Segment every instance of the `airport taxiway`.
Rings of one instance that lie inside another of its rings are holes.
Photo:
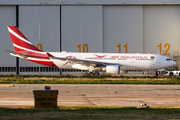
[[[77,106],[75,105],[96,106],[137,106],[142,103],[147,103],[147,105],[151,107],[162,106],[180,106],[180,85],[133,85],[111,84],[17,84],[11,85],[7,84],[0,84],[0,107],[21,107],[34,106],[34,96],[32,91],[35,90],[44,90],[45,85],[46,86],[50,86],[52,91],[53,90],[57,90],[59,91],[58,98],[58,105]]]

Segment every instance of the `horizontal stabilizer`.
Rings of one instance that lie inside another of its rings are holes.
[[[4,51],[8,52],[13,56],[21,58],[28,58],[30,56],[28,55],[30,54],[26,53],[21,54],[13,51],[6,50]]]

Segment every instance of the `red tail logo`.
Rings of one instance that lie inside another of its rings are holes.
[[[44,65],[52,67],[57,67],[49,58],[46,53],[47,52],[44,52],[35,47],[21,32],[16,26],[8,26],[8,28],[13,44],[14,47],[16,52],[8,51],[6,52],[9,52],[13,54],[19,56],[17,57],[22,57],[27,60],[33,62]]]
[[[28,52],[26,53],[31,52],[43,52],[37,48],[26,38],[16,26],[8,26],[8,28],[13,44],[16,52],[21,53]]]

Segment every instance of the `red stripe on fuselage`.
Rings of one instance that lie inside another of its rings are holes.
[[[51,61],[42,61],[30,60],[26,59],[26,60],[36,63],[40,64],[51,67],[54,67],[59,68]]]

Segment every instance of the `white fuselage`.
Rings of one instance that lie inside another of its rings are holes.
[[[48,52],[50,53],[54,56],[58,57],[71,58],[78,59],[82,59],[91,61],[95,61],[109,63],[120,64],[121,66],[121,70],[154,70],[163,69],[174,66],[176,63],[168,57],[166,56],[159,55],[153,54],[126,54],[120,53],[122,54],[114,53],[84,53],[66,52]],[[73,68],[74,63],[66,61],[51,59],[54,63],[54,64],[60,68],[70,69],[74,69]]]

